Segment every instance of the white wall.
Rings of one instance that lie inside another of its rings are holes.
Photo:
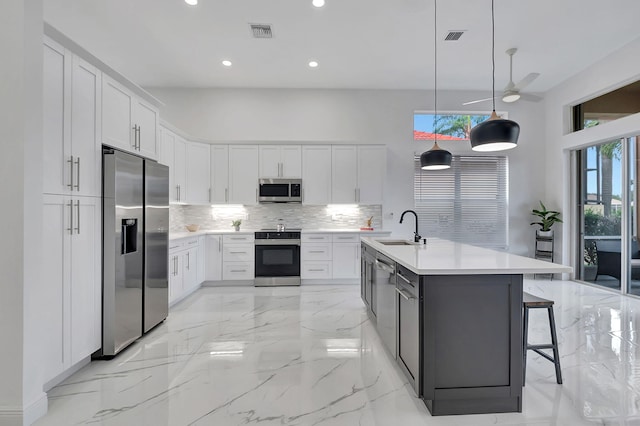
[[[40,171],[42,130],[41,91],[42,72],[41,68],[42,0],[5,0],[0,7],[0,50],[3,54],[0,70],[0,125],[3,151],[0,157],[0,196],[5,204],[0,216],[1,232],[4,242],[0,247],[0,269],[3,273],[0,300],[0,337],[2,344],[0,355],[0,424],[19,424],[30,421],[46,408],[46,402],[38,376],[38,365],[35,361],[37,314],[28,308],[37,297],[34,293],[34,286],[41,281],[40,273],[41,195],[42,176]],[[31,413],[23,413],[37,406]]]
[[[571,118],[570,110],[572,106],[640,79],[640,37],[610,55],[549,91],[545,96],[546,150],[546,190],[547,198],[552,206],[558,206],[565,213],[562,237],[559,241],[563,256],[564,263],[568,264],[573,260],[571,254],[571,245],[575,242],[571,232],[575,224],[572,217],[573,205],[571,198],[571,185],[570,152],[581,147],[625,136],[634,136],[640,134],[640,114],[636,114],[595,127],[570,134]]]
[[[411,237],[414,225],[410,220],[401,225],[397,223],[401,212],[413,207],[413,155],[430,148],[431,143],[413,141],[413,110],[433,110],[433,93],[428,91],[261,89],[186,89],[146,88],[167,105],[161,109],[161,118],[195,138],[219,143],[280,142],[371,144],[386,144],[388,148],[388,177],[385,190],[384,219],[385,228]],[[544,195],[544,132],[542,103],[519,102],[511,105],[501,104],[497,106],[509,112],[509,117],[521,124],[521,135],[518,148],[506,153],[510,159],[510,252],[528,254],[532,252],[533,228],[529,226],[531,220],[530,211]],[[439,111],[487,111],[480,108],[490,108],[490,103],[463,107],[464,101],[488,96],[486,92],[439,92]],[[471,153],[468,143],[442,142],[441,146],[455,154]]]

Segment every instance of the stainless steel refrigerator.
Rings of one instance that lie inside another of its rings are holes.
[[[166,318],[168,313],[168,240],[169,218],[169,170],[166,166],[111,148],[103,147],[103,301],[102,314],[103,318],[102,349],[96,353],[96,357],[112,357]]]

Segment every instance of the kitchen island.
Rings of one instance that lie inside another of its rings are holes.
[[[362,238],[362,298],[383,342],[433,415],[511,412],[522,412],[523,347],[522,342],[522,290],[523,274],[569,273],[573,268],[512,254],[434,238],[428,239],[426,245],[379,238]]]

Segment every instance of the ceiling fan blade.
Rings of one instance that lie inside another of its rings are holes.
[[[520,93],[521,97],[521,101],[522,100],[533,102],[538,102],[542,100],[542,97],[530,94],[526,94]]]
[[[540,73],[531,73],[526,76],[519,82],[515,85],[514,89],[517,90],[521,90],[525,87],[527,86],[540,76]]]
[[[482,99],[470,101],[464,103],[461,105],[469,105],[482,102],[489,101],[493,99],[494,98],[484,98],[486,99]]]

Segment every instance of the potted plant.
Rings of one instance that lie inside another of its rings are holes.
[[[556,222],[562,223],[562,221],[559,216],[560,216],[560,212],[556,211],[547,210],[544,204],[540,201],[541,209],[533,209],[531,214],[540,218],[538,222],[532,222],[531,225],[539,225],[541,229],[537,230],[537,235],[545,237],[549,237],[553,236],[553,232],[552,227]]]
[[[232,221],[232,226],[234,227],[235,231],[239,231],[240,230],[240,226],[242,222],[243,221],[239,220],[240,219]]]

